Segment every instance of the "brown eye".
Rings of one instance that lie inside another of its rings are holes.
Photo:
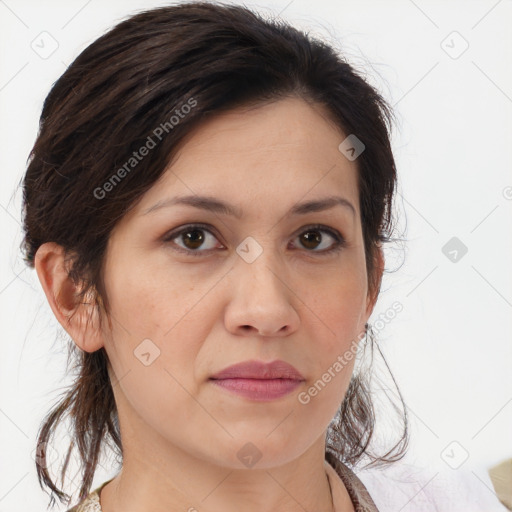
[[[338,232],[326,227],[319,225],[315,226],[310,226],[298,236],[301,246],[310,250],[307,252],[316,252],[320,254],[327,254],[345,247],[346,243],[343,237]],[[330,244],[329,243],[329,238],[335,242]]]
[[[162,240],[165,242],[172,242],[172,244],[176,246],[176,250],[195,256],[200,256],[213,250],[218,242],[216,237],[212,234],[211,230],[201,225],[190,225],[171,233]]]
[[[205,238],[201,230],[198,229],[189,230],[182,233],[182,240],[185,246],[189,249],[196,249],[200,247],[203,242],[204,242]]]
[[[322,237],[320,236],[318,231],[308,231],[304,233],[303,232],[301,243],[307,248],[314,249],[317,245],[321,243],[322,239]]]

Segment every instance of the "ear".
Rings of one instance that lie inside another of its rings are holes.
[[[377,249],[374,264],[376,276],[375,277],[375,285],[373,290],[368,290],[367,301],[366,318],[367,322],[373,311],[375,305],[377,301],[381,286],[384,269],[385,261],[382,247],[381,242],[377,243]]]
[[[104,345],[103,338],[101,333],[99,313],[91,294],[88,295],[89,299],[84,300],[79,298],[80,287],[76,285],[68,275],[70,264],[65,261],[65,253],[63,247],[53,242],[48,242],[40,246],[34,258],[34,264],[37,274],[54,315],[80,349],[86,352],[94,352]]]

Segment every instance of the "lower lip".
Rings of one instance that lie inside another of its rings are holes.
[[[213,383],[229,391],[253,400],[262,401],[268,401],[276,399],[286,395],[290,393],[300,385],[302,381],[290,379],[258,379],[236,378],[229,378],[227,379],[210,379]]]

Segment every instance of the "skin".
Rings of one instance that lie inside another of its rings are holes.
[[[353,359],[307,404],[300,403],[297,396],[312,386],[363,331],[374,306],[367,279],[357,183],[357,166],[337,149],[346,136],[330,121],[324,108],[292,97],[256,108],[231,110],[206,121],[186,141],[164,175],[117,224],[109,240],[104,267],[104,279],[111,312],[111,330],[93,305],[74,303],[75,288],[67,277],[61,246],[45,243],[36,254],[36,270],[54,314],[81,350],[92,352],[104,346],[110,362],[109,368],[119,415],[124,452],[123,470],[100,493],[103,512],[198,510],[231,512],[328,511],[333,509],[324,465],[325,433],[346,392],[353,369]],[[306,380],[294,392],[270,402],[258,402],[229,393],[210,382],[209,377],[229,365],[250,359],[287,361],[300,371]],[[145,215],[144,211],[162,199],[191,194],[211,195],[244,210],[241,219],[184,205],[162,208]],[[353,203],[355,214],[342,206],[303,215],[286,215],[294,204],[335,194]],[[187,244],[182,235],[164,243],[165,234],[196,221],[211,225],[202,245]],[[319,223],[338,231],[347,240],[342,250],[322,253],[336,242],[326,231],[316,231],[322,242],[306,242],[307,225]],[[235,249],[249,235],[264,251],[250,264],[238,255]],[[236,455],[248,441],[256,447],[262,458],[249,469]],[[150,339],[149,352],[153,357],[156,345],[161,353],[147,367],[133,353],[144,339]],[[339,510],[353,511],[346,489],[338,477]],[[198,246],[199,256],[178,252]]]

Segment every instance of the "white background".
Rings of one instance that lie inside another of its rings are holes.
[[[474,486],[486,486],[477,472],[512,456],[512,345],[511,341],[512,181],[511,165],[512,59],[512,1],[393,1],[277,0],[244,3],[275,14],[341,47],[350,62],[365,73],[395,108],[399,123],[392,137],[399,173],[398,213],[407,239],[406,250],[387,250],[388,269],[397,271],[386,274],[373,322],[397,300],[405,308],[377,335],[409,407],[413,438],[407,461],[447,469],[441,453],[448,445],[451,458],[469,457],[460,468],[474,473]],[[140,9],[166,4],[154,1],[25,1],[0,0],[1,65],[0,70],[0,180],[0,231],[0,310],[2,330],[0,366],[0,511],[44,510],[48,500],[37,484],[33,455],[36,433],[42,418],[70,382],[65,373],[65,340],[56,337],[61,329],[49,307],[34,270],[26,270],[19,254],[21,194],[20,183],[36,133],[43,100],[53,83],[80,52],[115,23]],[[44,60],[30,46],[46,30],[59,44],[55,52]],[[461,240],[469,251],[455,263],[441,249],[453,236]],[[93,484],[102,483],[111,472],[100,467]],[[452,32],[457,31],[470,46],[455,59],[464,41]]]

